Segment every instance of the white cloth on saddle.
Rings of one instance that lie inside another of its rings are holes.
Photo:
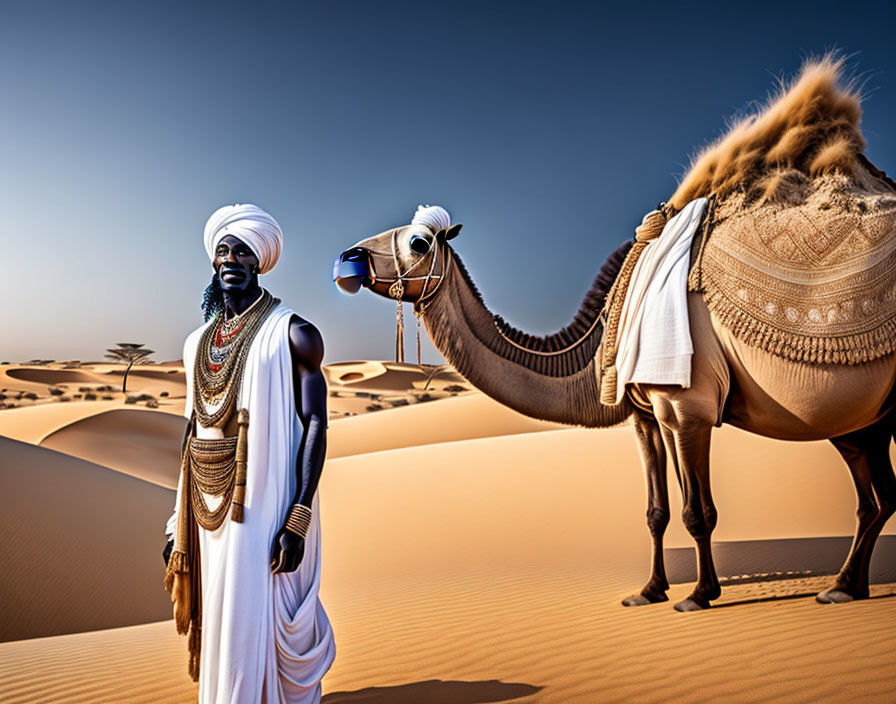
[[[621,401],[627,384],[636,383],[679,385],[687,389],[690,385],[693,348],[690,332],[687,302],[687,284],[692,240],[701,222],[707,203],[707,198],[699,198],[690,202],[666,224],[660,236],[646,247],[635,266],[622,310],[617,341],[617,404]]]

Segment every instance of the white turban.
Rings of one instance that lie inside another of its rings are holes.
[[[451,225],[451,219],[449,214],[444,208],[437,206],[419,205],[410,224],[422,224],[428,226],[436,233],[443,229],[447,230]]]
[[[222,207],[215,211],[207,221],[204,232],[204,242],[207,253],[212,261],[215,257],[215,251],[220,241],[227,235],[232,235],[247,245],[258,258],[260,274],[264,274],[273,269],[279,258],[282,249],[283,237],[280,226],[271,215],[252,204],[236,204]]]

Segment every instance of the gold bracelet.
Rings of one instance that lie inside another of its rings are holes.
[[[304,539],[306,538],[311,524],[312,512],[309,508],[301,504],[294,504],[286,520],[285,528]]]

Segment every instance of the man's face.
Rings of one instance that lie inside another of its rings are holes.
[[[256,273],[259,260],[248,246],[237,238],[231,235],[226,235],[217,245],[213,262],[213,267],[217,275],[221,288],[225,291],[239,291],[246,290],[257,277]]]

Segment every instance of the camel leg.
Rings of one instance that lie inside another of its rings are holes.
[[[867,598],[869,593],[869,569],[871,557],[876,540],[887,521],[896,511],[896,479],[889,457],[889,445],[892,434],[890,423],[885,421],[856,432],[830,440],[849,466],[855,484],[858,502],[857,513],[857,530],[850,552],[833,586],[817,595],[816,599],[821,603],[840,603]]]
[[[718,598],[721,592],[711,553],[711,536],[717,521],[717,515],[710,489],[709,472],[709,455],[712,423],[697,416],[682,415],[682,408],[660,409],[658,416],[664,441],[677,471],[682,488],[683,502],[682,518],[686,528],[696,542],[698,565],[698,581],[690,596],[675,605],[677,611],[693,611],[709,608],[711,600]]]
[[[634,417],[634,424],[639,452],[645,472],[648,498],[647,523],[652,539],[652,566],[650,579],[640,593],[632,595],[622,601],[623,606],[634,606],[667,601],[666,591],[669,587],[665,571],[663,552],[663,537],[670,519],[666,466],[666,453],[659,426],[653,416],[642,412],[637,412]]]

